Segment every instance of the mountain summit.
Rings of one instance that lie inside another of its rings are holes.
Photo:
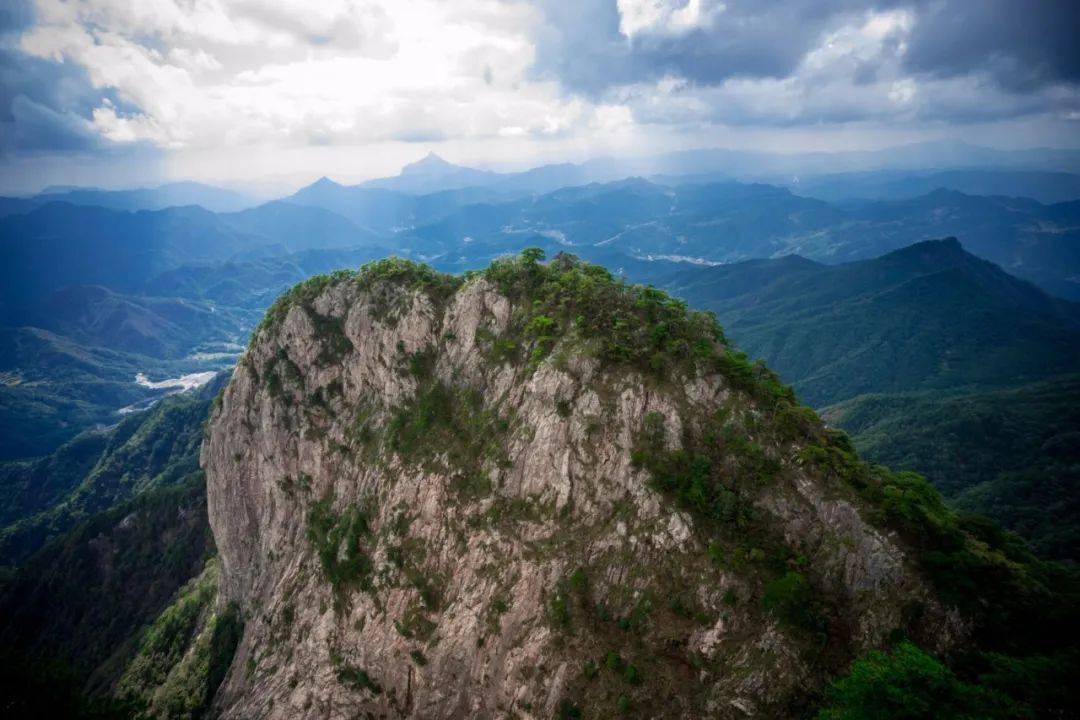
[[[440,156],[433,152],[429,152],[426,156],[419,160],[404,166],[399,174],[402,176],[424,174],[443,174],[467,169],[453,164],[447,161]]]
[[[641,717],[792,717],[833,671],[899,632],[944,651],[978,627],[950,608],[968,569],[988,563],[924,482],[857,463],[842,437],[826,429],[770,372],[731,350],[715,321],[654,289],[622,284],[604,270],[562,255],[544,266],[528,251],[464,279],[395,259],[298,285],[270,310],[211,418],[201,457],[207,476],[210,518],[221,560],[220,605],[233,604],[250,620],[215,703],[224,718],[371,714],[419,718],[597,716],[630,711]],[[935,545],[947,529],[948,546]]]
[[[398,176],[373,180],[363,183],[361,187],[389,189],[412,194],[424,194],[457,189],[488,186],[500,179],[500,175],[496,173],[452,164],[433,152],[429,152],[426,156],[415,162],[405,165]]]

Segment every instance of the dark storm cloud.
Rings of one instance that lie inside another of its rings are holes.
[[[551,0],[543,5],[549,26],[539,39],[537,72],[560,80],[569,90],[596,97],[613,87],[674,75],[706,88],[733,78],[791,78],[807,54],[819,46],[826,34],[844,26],[862,22],[869,11],[909,9],[915,18],[901,68],[911,78],[936,79],[979,73],[1009,93],[1032,93],[1054,83],[1080,83],[1080,1],[1067,0],[923,0],[866,2],[794,0],[779,1],[729,0],[710,24],[681,33],[639,33],[629,38],[620,32],[617,0],[585,0],[571,4]],[[851,78],[856,86],[877,78],[877,64],[865,61]]]
[[[40,151],[63,151],[94,148],[100,142],[90,123],[93,108],[100,104],[103,94],[93,88],[83,69],[70,63],[60,63],[32,57],[15,49],[0,49],[0,152],[6,154]]]
[[[920,11],[904,62],[910,70],[945,77],[986,70],[1004,87],[1017,91],[1026,91],[1050,83],[1080,83],[1080,3],[1075,0],[954,0],[946,3],[929,3]]]
[[[16,48],[17,35],[32,26],[34,21],[33,4],[23,0],[5,0],[0,6],[0,154],[7,155],[40,150],[54,150],[61,151],[91,147],[97,143],[96,136],[90,129],[88,120],[91,107],[87,102],[94,95],[83,70],[30,57]],[[81,108],[85,114],[80,116],[74,108]]]
[[[711,25],[679,34],[643,33],[630,39],[620,33],[618,9],[615,0],[583,0],[574,4],[552,0],[543,6],[551,28],[541,37],[538,49],[538,71],[552,74],[573,90],[595,95],[612,86],[676,75],[701,85],[714,85],[732,77],[781,78],[791,74],[805,55],[817,45],[823,34],[873,7],[884,9],[903,4],[896,2],[865,3],[846,0],[788,0],[782,3],[757,0],[729,0]]]

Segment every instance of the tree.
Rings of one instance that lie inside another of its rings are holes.
[[[951,670],[910,642],[903,642],[889,654],[877,651],[868,653],[852,665],[849,675],[833,683],[827,692],[830,705],[818,713],[816,720],[983,720],[1012,717],[1010,701],[1003,695],[959,680]]]
[[[528,266],[532,266],[545,259],[545,254],[544,250],[538,247],[530,247],[522,250],[520,254],[523,262]]]

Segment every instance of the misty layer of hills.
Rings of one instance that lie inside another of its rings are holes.
[[[46,465],[97,433],[232,364],[264,311],[281,292],[304,278],[391,255],[407,256],[455,272],[482,266],[501,255],[531,246],[578,255],[637,282],[652,283],[716,313],[732,339],[752,356],[764,358],[805,401],[854,434],[856,444],[873,458],[921,471],[966,509],[988,513],[1056,557],[1076,557],[1074,493],[1079,465],[1071,441],[1080,363],[1080,219],[1080,180],[1068,155],[984,156],[993,167],[971,168],[981,151],[960,145],[958,169],[925,169],[911,158],[881,170],[887,155],[815,159],[819,173],[794,178],[783,173],[804,170],[809,160],[756,157],[716,152],[637,165],[602,161],[505,174],[459,167],[431,155],[393,177],[349,186],[324,178],[283,199],[257,205],[233,192],[188,183],[130,192],[58,188],[34,197],[0,200],[0,427],[5,492],[29,492]],[[61,488],[79,488],[91,469],[66,461]],[[60,491],[32,511],[40,515],[71,501]],[[1063,524],[1050,531],[1034,519],[1049,508]],[[897,427],[938,428],[900,437]],[[1031,474],[1054,479],[1035,491]],[[978,444],[984,434],[997,438],[991,447]],[[51,535],[35,534],[31,550]]]

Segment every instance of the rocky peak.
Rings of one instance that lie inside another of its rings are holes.
[[[856,463],[843,436],[830,431],[770,372],[731,349],[713,318],[650,288],[626,285],[602,269],[563,255],[543,265],[536,250],[460,278],[395,259],[314,279],[295,288],[269,310],[212,418],[201,458],[207,474],[210,518],[221,557],[221,604],[237,603],[247,622],[236,656],[215,702],[224,718],[312,718],[374,716],[422,718],[632,716],[647,717],[794,717],[818,688],[853,657],[899,631],[947,649],[965,627],[941,606],[900,534],[890,528],[875,499],[907,480]]]
[[[433,152],[430,152],[419,160],[404,166],[401,171],[401,175],[444,173],[460,169],[459,167],[447,161],[440,156]]]

